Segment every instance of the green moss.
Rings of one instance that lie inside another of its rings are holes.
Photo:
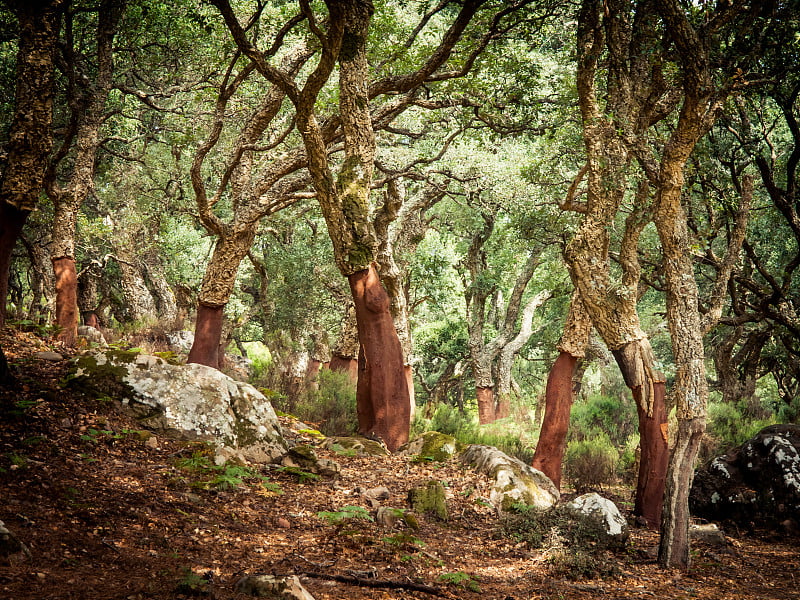
[[[115,399],[130,398],[134,396],[133,389],[122,380],[129,372],[125,365],[134,361],[137,354],[123,351],[111,351],[106,355],[109,357],[105,363],[99,364],[96,356],[92,355],[81,356],[76,360],[75,365],[66,379],[67,385],[72,389],[91,394],[110,397]]]
[[[425,487],[414,488],[409,491],[409,501],[414,509],[417,513],[429,515],[443,521],[448,521],[448,514],[444,487],[441,482],[434,480],[429,480]]]
[[[440,462],[444,462],[448,460],[453,456],[462,452],[464,448],[463,444],[451,436],[434,431],[424,433],[419,437],[424,440],[418,455],[424,459]]]

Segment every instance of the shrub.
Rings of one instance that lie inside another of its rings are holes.
[[[417,435],[425,431],[435,431],[452,436],[465,445],[474,444],[493,446],[509,455],[528,463],[533,459],[534,447],[525,440],[522,430],[508,431],[511,426],[506,420],[493,424],[480,426],[475,419],[461,412],[455,406],[444,404],[438,404],[430,420],[418,416],[411,430]]]
[[[752,419],[746,416],[745,411],[738,406],[730,403],[712,402],[708,408],[708,419],[707,434],[702,459],[711,458],[741,444],[755,436],[760,430],[774,422],[770,420]]]
[[[565,470],[577,492],[582,493],[594,488],[600,488],[605,484],[613,483],[615,476],[620,454],[611,442],[607,434],[601,433],[591,438],[579,441],[570,442],[567,447],[565,458]]]
[[[628,396],[609,396],[599,394],[590,396],[584,400],[573,405],[570,418],[570,440],[581,440],[594,437],[600,433],[605,433],[615,445],[622,446],[634,431],[634,425],[637,418],[634,404],[632,400],[622,401]]]
[[[355,387],[346,373],[336,372],[325,369],[319,372],[319,384],[317,389],[308,389],[296,406],[290,409],[299,419],[316,424],[318,429],[327,436],[346,436],[354,434],[358,429],[356,406],[356,392]]]

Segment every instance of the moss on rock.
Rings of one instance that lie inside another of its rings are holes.
[[[429,515],[443,521],[448,521],[448,513],[446,501],[445,490],[441,482],[434,480],[429,480],[425,486],[411,489],[409,492],[409,501],[412,507],[417,513]]]

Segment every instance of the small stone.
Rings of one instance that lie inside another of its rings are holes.
[[[145,442],[145,446],[152,449],[157,449],[158,447],[158,438],[155,436],[150,436]]]
[[[710,523],[712,524],[691,525],[689,531],[690,539],[694,541],[714,546],[727,546],[727,541],[724,534],[716,524]]]
[[[394,528],[400,519],[402,514],[400,510],[389,507],[382,506],[377,509],[376,518],[376,522],[381,526],[389,529]]]
[[[290,529],[291,525],[290,521],[285,518],[281,517],[277,518],[276,523],[277,527],[285,529]]]
[[[384,486],[377,487],[366,490],[363,494],[365,497],[376,500],[387,500],[390,496],[390,492],[388,488]]]
[[[50,351],[41,351],[34,354],[35,358],[51,362],[58,362],[64,360],[64,357],[60,354],[56,352]]]
[[[236,585],[236,592],[256,597],[262,597],[278,599],[295,600],[315,600],[313,596],[302,586],[297,576],[281,577],[277,577],[269,575],[259,575],[255,576],[246,576],[239,580]]]

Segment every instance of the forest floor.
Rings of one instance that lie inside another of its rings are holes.
[[[65,389],[62,383],[69,363],[37,360],[34,352],[51,349],[33,334],[5,331],[0,340],[19,381],[15,389],[0,392],[0,519],[30,548],[30,557],[0,558],[0,599],[115,599],[248,598],[235,590],[237,580],[249,574],[297,575],[315,599],[410,599],[435,598],[500,600],[565,599],[709,599],[786,600],[800,597],[800,546],[797,539],[727,529],[728,545],[722,548],[694,544],[692,568],[687,572],[663,570],[655,563],[656,533],[634,527],[626,547],[613,553],[597,549],[557,548],[555,543],[536,550],[502,532],[502,521],[480,499],[488,481],[455,461],[444,463],[416,462],[409,456],[360,457],[319,450],[319,454],[341,464],[341,477],[299,482],[297,474],[260,466],[260,475],[269,479],[267,486],[251,472],[212,470],[202,457],[203,445],[146,436],[107,399],[89,399]],[[335,524],[346,506],[375,507],[358,491],[385,485],[391,496],[380,504],[406,509],[408,490],[434,479],[446,483],[450,518],[445,522],[421,514],[418,529],[390,530],[356,516]],[[618,492],[614,498],[625,512],[630,503]]]

